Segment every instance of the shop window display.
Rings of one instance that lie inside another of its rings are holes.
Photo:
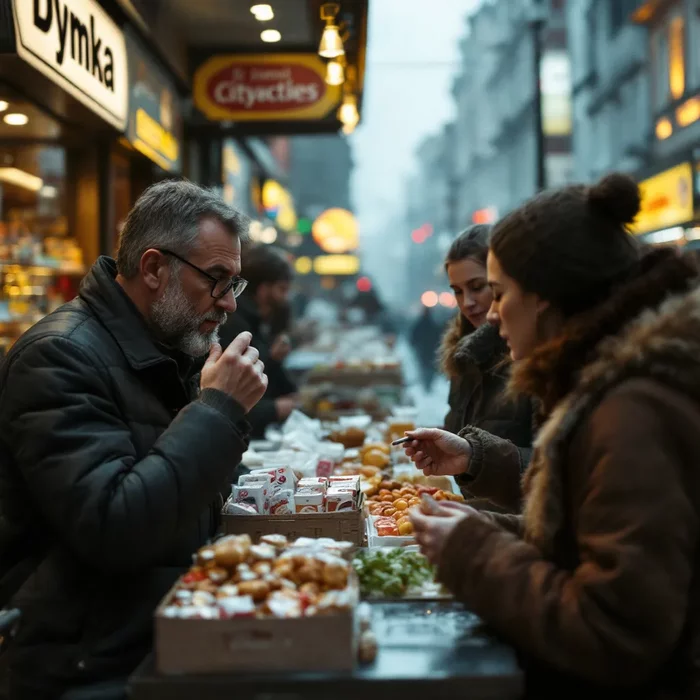
[[[5,353],[20,334],[39,319],[75,294],[78,282],[84,273],[83,254],[75,239],[70,235],[67,213],[66,172],[67,151],[61,143],[61,125],[32,105],[4,91],[0,86],[0,357]]]

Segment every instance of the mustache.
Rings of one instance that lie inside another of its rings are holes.
[[[227,313],[222,311],[223,312],[211,312],[207,314],[202,318],[201,322],[210,321],[218,323],[222,325],[226,322],[227,318]]]

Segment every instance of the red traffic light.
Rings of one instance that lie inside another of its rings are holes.
[[[363,292],[369,292],[372,288],[372,284],[371,280],[367,277],[361,277],[357,280],[356,284],[358,291]]]

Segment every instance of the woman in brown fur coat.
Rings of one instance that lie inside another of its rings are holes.
[[[448,431],[467,437],[476,448],[465,472],[454,475],[466,497],[480,499],[479,505],[519,513],[521,502],[520,478],[529,461],[532,441],[532,408],[528,398],[522,397],[512,400],[505,395],[508,370],[506,365],[508,346],[499,336],[498,328],[487,322],[487,313],[492,302],[492,293],[486,278],[486,264],[490,226],[476,225],[467,229],[455,239],[448,252],[445,263],[445,269],[458,306],[459,312],[443,337],[441,349],[441,367],[450,380],[449,402],[450,410],[445,419],[445,426]]]
[[[626,176],[612,174],[593,187],[571,187],[541,194],[503,219],[493,230],[487,273],[495,296],[489,318],[498,324],[516,363],[512,387],[538,398],[547,418],[536,440],[533,459],[524,479],[525,505],[522,517],[490,515],[465,507],[442,507],[441,517],[412,513],[419,544],[438,569],[440,579],[475,612],[521,651],[531,698],[700,698],[700,297],[695,263],[673,250],[641,251],[625,230],[640,208],[638,186]],[[407,451],[419,467],[458,465],[470,451],[462,438],[437,431],[417,431]]]

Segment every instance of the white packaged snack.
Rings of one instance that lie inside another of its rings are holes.
[[[317,513],[324,512],[324,493],[320,491],[316,491],[309,489],[301,489],[295,493],[296,513]]]
[[[270,501],[270,515],[290,515],[296,512],[295,494],[289,489],[279,491],[272,495]]]
[[[244,486],[235,485],[233,488],[233,499],[235,503],[248,505],[254,507],[258,514],[269,514],[269,496],[267,492],[267,487],[265,483],[251,483]]]

